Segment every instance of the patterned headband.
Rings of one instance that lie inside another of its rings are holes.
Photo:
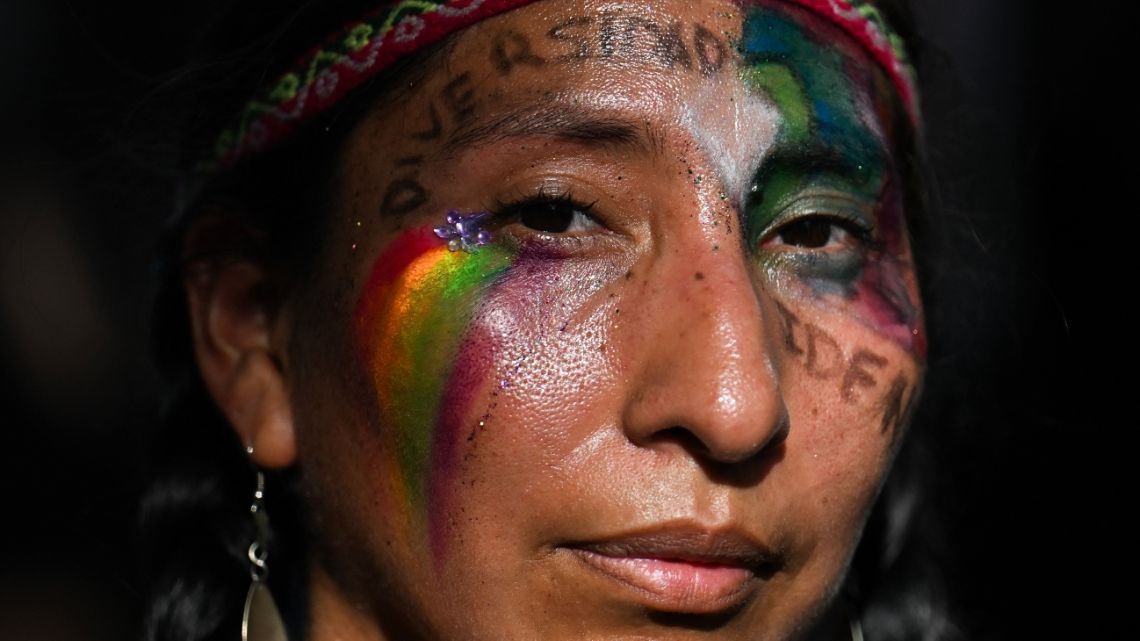
[[[206,174],[225,169],[287,138],[297,127],[338,103],[343,97],[400,58],[439,41],[451,33],[489,17],[528,4],[534,0],[402,0],[384,3],[381,8],[350,24],[308,52],[274,82],[262,88],[220,136],[199,169]],[[890,29],[880,12],[867,0],[785,0],[819,14],[854,38],[889,75],[912,121],[917,127],[919,114],[913,69],[909,62],[902,39]]]

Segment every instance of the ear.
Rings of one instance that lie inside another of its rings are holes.
[[[291,466],[296,458],[293,414],[285,380],[284,331],[285,321],[268,268],[248,249],[254,236],[242,224],[231,222],[235,217],[216,214],[201,216],[186,233],[183,255],[189,257],[184,275],[196,361],[208,391],[247,448],[252,448],[251,457],[255,464],[267,470]]]

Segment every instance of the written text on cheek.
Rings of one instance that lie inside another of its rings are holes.
[[[860,347],[847,354],[830,334],[813,324],[805,322],[785,307],[777,304],[784,336],[784,348],[790,354],[798,358],[809,376],[817,379],[838,382],[840,396],[848,403],[858,403],[870,396],[881,415],[880,432],[885,435],[889,434],[892,442],[897,438],[899,429],[905,420],[912,396],[910,383],[904,373],[897,373],[883,389],[877,374],[888,364],[887,359],[867,349]]]

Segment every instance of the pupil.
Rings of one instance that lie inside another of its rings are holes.
[[[569,229],[573,216],[573,211],[569,209],[552,203],[530,207],[523,211],[520,218],[521,223],[533,229],[550,233],[562,233]]]
[[[819,248],[825,246],[830,241],[832,224],[829,220],[804,220],[793,223],[780,232],[785,243],[803,248]]]

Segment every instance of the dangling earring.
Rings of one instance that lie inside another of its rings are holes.
[[[844,588],[843,609],[846,615],[850,637],[851,641],[865,641],[860,608],[858,607],[860,590],[856,571],[852,571],[847,578]]]
[[[256,475],[257,484],[250,510],[256,529],[255,540],[250,544],[247,554],[250,564],[251,584],[245,600],[242,619],[241,636],[242,641],[288,641],[281,616],[267,583],[268,569],[267,561],[268,553],[268,523],[264,508],[264,474],[258,469]]]
[[[863,629],[862,627],[861,620],[857,614],[851,613],[848,619],[851,641],[864,641]]]

